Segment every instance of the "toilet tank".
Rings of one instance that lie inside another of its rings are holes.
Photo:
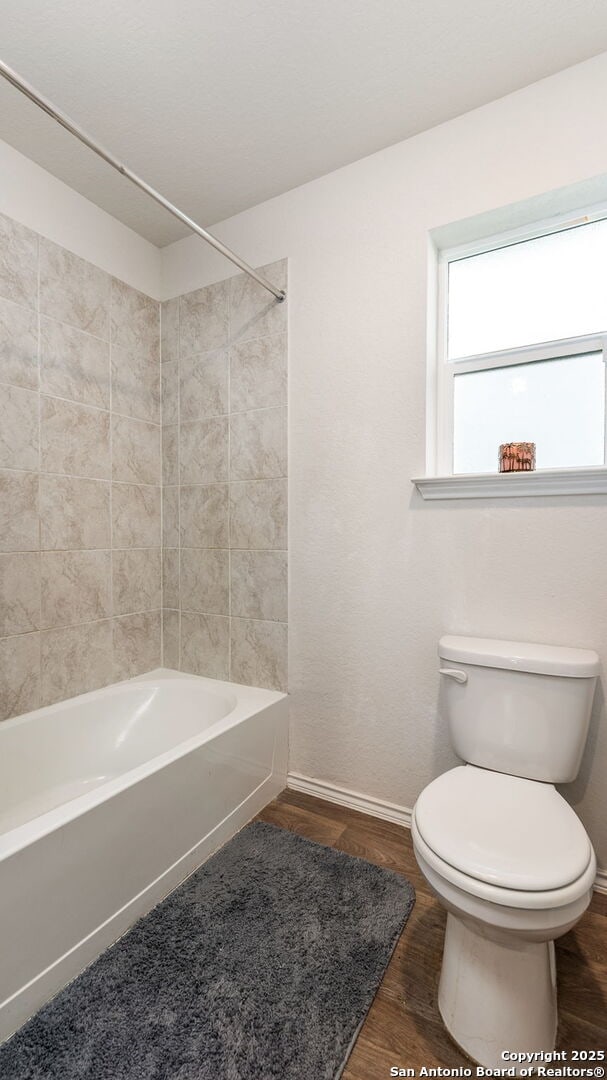
[[[572,781],[578,772],[586,740],[600,658],[591,650],[444,635],[439,642],[441,681],[440,709],[447,721],[454,750],[465,762],[511,775],[555,783]]]

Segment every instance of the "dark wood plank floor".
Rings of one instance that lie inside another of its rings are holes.
[[[410,831],[402,827],[287,789],[259,815],[260,819],[403,874],[415,885],[416,904],[398,944],[343,1074],[343,1080],[386,1080],[392,1066],[410,1068],[469,1065],[467,1059],[450,1040],[442,1025],[436,1003],[445,915],[420,874],[413,853]],[[558,1047],[565,1049],[607,1049],[607,895],[595,894],[592,904],[576,928],[557,942],[560,1021]]]

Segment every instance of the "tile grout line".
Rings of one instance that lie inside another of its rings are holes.
[[[45,554],[71,553],[76,554],[81,553],[110,552],[111,548],[111,544],[98,547],[66,547],[19,549],[14,549],[0,552],[0,556],[35,554],[39,553]],[[123,546],[116,545],[115,550],[120,552],[131,551],[154,551],[158,550],[158,545],[143,545]]]
[[[98,413],[105,413],[123,419],[130,420],[136,423],[148,425],[159,429],[162,425],[157,421],[112,409],[111,404],[107,407],[95,405],[76,398],[71,398],[44,390],[40,385],[37,389],[26,387],[12,381],[0,378],[0,386],[10,387],[31,394],[37,394],[42,398],[47,398],[54,401],[59,401],[69,405],[73,405],[85,410]],[[107,341],[108,349],[108,355],[111,351],[112,344]],[[208,417],[212,419],[216,417]]]
[[[131,617],[135,615],[140,615],[153,614],[159,611],[159,608],[152,607],[117,613],[116,615],[107,614],[98,618],[86,619],[75,622],[41,626],[37,628],[23,631],[19,633],[4,634],[0,637],[0,641],[26,637],[34,635],[40,636],[58,631],[63,631],[80,627],[95,625],[102,623],[112,623],[118,620]]]
[[[111,544],[103,546],[89,547],[53,547],[17,548],[4,551],[0,551],[0,556],[36,554],[39,552],[43,554],[93,552],[107,552],[111,551]],[[233,547],[231,551],[259,553],[284,554],[288,552],[288,548],[246,547]],[[138,551],[158,551],[158,544],[146,545],[139,544],[129,545],[114,545],[115,552]],[[220,547],[209,545],[183,545],[183,550],[202,551],[228,551],[228,547]],[[166,550],[177,551],[178,545],[166,545]]]
[[[258,483],[263,483],[269,481],[288,480],[288,476],[283,473],[271,476],[240,478],[231,481],[225,480],[215,481],[189,482],[179,485],[174,483],[164,485],[168,487],[176,487],[180,486],[190,488],[217,487],[225,486],[230,483],[236,485]],[[99,477],[75,473],[66,473],[42,470],[41,476],[64,477],[75,479],[90,480],[100,483],[112,483],[117,485],[143,487],[158,490],[162,485],[139,481],[113,480],[107,477]],[[13,466],[1,465],[0,472],[17,473],[32,475],[38,475],[38,470],[30,468],[18,468]]]
[[[109,509],[110,541],[110,608],[112,621],[110,630],[111,636],[111,677],[114,681],[116,669],[116,663],[114,641],[114,535],[113,502],[114,452],[113,425],[113,366],[112,362],[113,356],[113,312],[112,308],[114,291],[113,278],[111,278],[109,288],[108,333],[109,337],[108,360],[109,414],[109,444],[110,466]]]
[[[228,439],[227,454],[228,458],[227,465],[227,516],[228,568],[228,631],[227,658],[228,680],[232,680],[232,548],[231,515],[232,450],[231,443],[232,386],[231,371],[232,336],[232,291],[231,278],[226,288],[227,300],[227,329],[228,333],[227,360],[228,394],[228,416],[227,425]]]
[[[158,303],[158,338],[159,346],[158,355],[159,361],[158,370],[160,403],[159,407],[160,427],[160,550],[160,608],[161,612],[160,623],[160,659],[161,667],[164,666],[164,566],[164,523],[165,507],[163,473],[163,409],[164,401],[162,363],[162,302]]]
[[[281,554],[287,553],[288,548],[252,547],[235,546],[231,548],[225,546],[196,544],[183,544],[183,550],[204,551],[227,551],[229,550],[241,552],[245,552]],[[174,546],[168,545],[168,550],[175,550]]]
[[[41,317],[55,324],[66,328],[73,331],[77,334],[101,342],[107,346],[110,342],[110,327],[108,330],[108,336],[105,338],[86,330],[79,326],[45,313],[40,312]],[[95,264],[90,263],[88,264],[94,266]]]
[[[276,330],[257,335],[253,335],[240,340],[232,339],[231,334],[227,343],[211,349],[205,349],[195,352],[188,352],[182,359],[186,361],[201,359],[208,356],[212,356],[220,354],[232,347],[238,349],[251,343],[268,339],[275,338],[286,335],[287,330]],[[227,278],[223,279],[223,283],[229,283],[240,275],[234,274]],[[171,299],[182,299],[187,300],[188,294],[180,294],[180,296]],[[202,286],[201,289],[212,287],[212,285],[207,286]],[[231,300],[231,288],[227,290],[230,295]],[[269,302],[270,309],[273,302]],[[222,284],[221,281],[215,284]]]
[[[283,402],[276,405],[260,406],[250,408],[234,410],[234,412],[213,413],[200,415],[183,421],[186,426],[196,424],[202,423],[213,420],[228,419],[232,416],[240,416],[254,413],[278,411],[287,409],[289,407]],[[261,342],[266,339],[260,338]],[[176,425],[168,425],[169,427]],[[231,351],[226,349],[227,352]]]
[[[245,615],[238,615],[230,616],[222,612],[199,610],[187,607],[182,610],[187,614],[191,614],[209,616],[216,618],[231,619],[232,621],[251,622],[275,625],[280,625],[284,626],[288,625],[287,621],[283,619],[262,618]]]
[[[289,524],[290,520],[289,505],[290,486],[289,473],[290,428],[289,424],[290,414],[290,403],[289,399],[290,385],[289,345],[290,339],[290,306],[287,298],[285,305],[284,372],[285,376],[283,421],[284,425],[284,466],[286,490],[286,534],[285,538],[286,548],[286,589],[285,606],[286,610],[285,629],[284,685],[283,690],[288,693],[289,685],[289,652],[291,607],[290,588],[291,561],[289,547]],[[287,295],[290,287],[289,276],[289,265],[288,257],[285,261],[285,286],[287,290]]]
[[[40,236],[37,234],[37,293],[36,297],[37,353],[38,401],[38,469],[37,494],[38,540],[38,567],[40,588],[39,601],[39,629],[42,629],[42,530],[40,496],[41,456],[42,452],[41,443],[41,326],[40,303],[41,271],[40,242]],[[38,645],[38,685],[37,706],[39,707],[42,701],[42,634],[39,632]]]
[[[0,473],[4,472],[37,476],[44,478],[66,479],[84,481],[89,481],[98,484],[104,484],[117,486],[142,488],[156,491],[160,490],[161,485],[144,482],[136,481],[113,480],[110,478],[93,476],[75,473],[66,473],[51,471],[39,471],[35,469],[20,469],[4,466],[0,468]]]
[[[176,371],[176,385],[175,390],[177,397],[177,474],[176,478],[177,484],[177,540],[178,544],[177,567],[177,582],[179,609],[178,622],[177,663],[178,670],[182,670],[182,611],[181,588],[181,305],[181,296],[177,301],[177,348]]]

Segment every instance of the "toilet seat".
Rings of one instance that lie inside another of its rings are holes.
[[[578,817],[552,785],[494,772],[470,765],[455,768],[431,783],[420,795],[413,814],[414,836],[426,860],[443,877],[474,895],[508,906],[523,907],[562,906],[591,886],[595,872],[595,858],[589,839]]]
[[[546,911],[574,904],[592,889],[596,878],[596,858],[592,850],[588,865],[578,879],[561,888],[543,891],[527,891],[506,888],[491,884],[469,876],[440,859],[425,841],[419,831],[414,810],[411,823],[413,844],[417,856],[422,858],[436,875],[471,897],[507,908],[522,909],[529,911]]]

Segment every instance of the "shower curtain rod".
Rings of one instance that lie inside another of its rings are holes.
[[[41,109],[116,170],[144,192],[197,235],[199,236],[273,295],[278,303],[285,301],[286,293],[273,285],[217,238],[200,226],[99,144],[79,126],[9,67],[0,60],[0,75]]]

